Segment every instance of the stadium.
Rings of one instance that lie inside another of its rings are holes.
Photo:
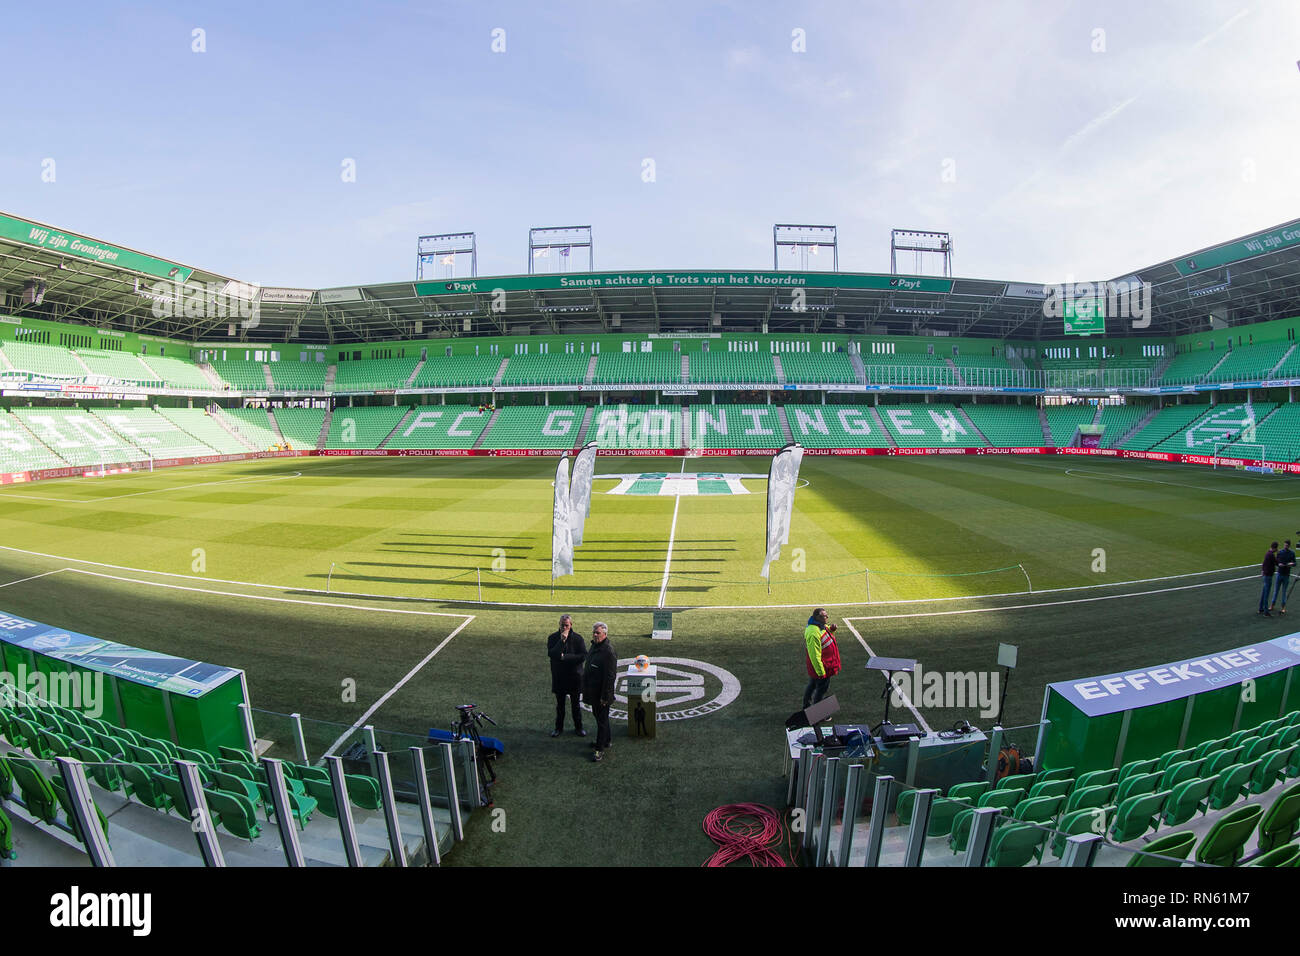
[[[474,232],[419,235],[416,279],[274,287],[18,213],[0,213],[0,692],[0,858],[17,867],[697,866],[702,863],[852,867],[1186,868],[1297,866],[1300,849],[1300,632],[1286,619],[1287,575],[1260,600],[1260,555],[1275,541],[1300,546],[1290,503],[1300,499],[1300,218],[1258,228],[1086,281],[1035,275],[962,277],[948,231],[893,229],[889,271],[843,271],[837,225],[772,223],[770,264],[596,269],[593,225],[530,228],[525,272],[480,275]],[[586,639],[603,623],[618,671],[613,701],[585,707],[586,741],[554,692],[546,638],[563,614]],[[609,745],[595,743],[600,706],[613,729]]]

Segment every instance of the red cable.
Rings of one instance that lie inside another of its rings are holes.
[[[752,866],[786,867],[786,860],[772,847],[780,847],[785,836],[785,828],[779,814],[767,806],[757,804],[743,803],[718,807],[708,813],[703,822],[703,830],[719,848],[703,865],[710,867],[724,867],[747,858]]]

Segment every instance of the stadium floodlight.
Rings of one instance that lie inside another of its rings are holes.
[[[899,252],[912,253],[915,268],[906,274],[913,275],[927,275],[924,267],[938,257],[940,261],[940,270],[937,274],[947,277],[952,277],[952,241],[949,233],[932,231],[896,229],[891,229],[891,274],[899,274]]]
[[[534,227],[529,229],[528,273],[549,272],[590,271],[594,270],[594,249],[591,225],[581,226],[551,227]],[[585,270],[582,266],[585,250]]]
[[[471,232],[419,236],[417,244],[417,280],[456,278],[458,273],[463,276],[467,269],[469,277],[477,277],[476,233]]]
[[[773,269],[796,269],[800,271],[838,271],[838,250],[837,227],[833,225],[775,224],[773,228]]]

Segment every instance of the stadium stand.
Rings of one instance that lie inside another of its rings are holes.
[[[507,406],[499,409],[496,419],[479,446],[490,449],[571,448],[576,445],[582,421],[587,410],[585,406],[553,405],[549,406]]]
[[[220,425],[205,409],[157,408],[158,413],[173,423],[179,429],[195,438],[219,454],[234,454],[245,453],[251,450]],[[256,446],[256,450],[261,450],[260,446]]]
[[[396,389],[406,385],[418,363],[418,358],[398,358],[343,362],[338,364],[334,384],[334,391],[370,391]]]
[[[781,353],[779,357],[786,382],[801,384],[852,384],[857,381],[851,361],[845,353]]]
[[[1102,447],[1114,447],[1127,432],[1135,426],[1150,409],[1150,406],[1126,404],[1124,405],[1103,405],[1101,423],[1104,427]]]
[[[980,447],[986,443],[969,429],[958,408],[950,404],[933,403],[892,406],[879,406],[877,410],[899,447]]]
[[[54,346],[40,345],[24,342],[8,341],[0,343],[0,347],[14,370],[27,373],[35,378],[46,377],[58,379],[84,379],[87,374],[86,368],[78,361],[70,350]]]
[[[889,439],[877,422],[869,406],[839,405],[786,405],[784,411],[793,439],[807,447],[855,448],[860,447],[890,447]]]
[[[1030,405],[965,404],[962,409],[993,447],[1040,447],[1045,442],[1037,407]]]
[[[511,356],[501,380],[501,385],[560,385],[582,383],[585,379],[590,357],[579,353],[557,353],[553,354],[523,355]]]
[[[1162,408],[1150,422],[1136,434],[1121,444],[1120,448],[1132,450],[1148,450],[1176,433],[1181,433],[1207,410],[1208,406],[1201,404],[1190,404],[1186,405],[1173,405]]]
[[[1194,384],[1203,380],[1215,365],[1224,359],[1225,353],[1221,351],[1210,351],[1204,350],[1183,353],[1174,357],[1160,380],[1162,385],[1175,385]]]
[[[605,448],[682,448],[681,410],[679,406],[657,405],[608,405],[595,409],[587,437]]]
[[[785,445],[776,405],[701,405],[690,407],[689,418],[691,433],[686,436],[685,445],[692,448],[779,448]]]
[[[273,448],[279,441],[271,426],[266,410],[259,408],[246,408],[242,409],[218,409],[217,416],[223,419],[228,426],[248,440],[256,450],[265,451]]]
[[[459,405],[431,405],[417,407],[410,418],[389,441],[387,447],[398,449],[471,449],[491,418],[491,413],[482,411],[476,407]]]
[[[13,410],[35,437],[72,465],[85,466],[147,459],[149,455],[130,442],[120,437],[94,416],[80,409],[26,408]]]
[[[1300,405],[1285,404],[1277,407],[1271,414],[1259,420],[1251,444],[1264,444],[1264,455],[1271,461],[1300,461]],[[1238,455],[1253,457],[1258,454],[1258,449],[1242,447],[1246,440],[1244,436],[1239,442],[1234,442],[1223,454],[1231,456]],[[1260,406],[1256,403],[1257,415]]]
[[[771,354],[762,351],[742,352],[711,352],[692,353],[689,357],[690,378],[693,383],[741,384],[762,383],[775,383],[776,376]]]
[[[603,384],[678,384],[681,380],[681,356],[676,352],[661,351],[645,353],[600,353],[598,357],[593,382]]]
[[[1216,382],[1264,379],[1283,358],[1293,345],[1289,341],[1251,346],[1238,347],[1229,351],[1226,357],[1206,380]]]
[[[108,427],[134,445],[146,451],[154,458],[170,458],[207,456],[216,453],[215,449],[182,430],[171,420],[150,408],[110,409],[94,410],[93,414]]]
[[[26,429],[21,420],[0,409],[0,472],[16,472],[67,467],[67,462],[48,447],[40,443],[32,433]]]
[[[375,449],[397,426],[411,409],[407,406],[379,406],[373,407],[336,408],[332,417],[326,443],[326,448],[337,449],[346,448]]]
[[[1053,445],[1063,447],[1070,445],[1078,426],[1092,423],[1096,415],[1096,406],[1090,404],[1048,405],[1045,410]]]
[[[1154,445],[1150,446],[1149,450],[1163,452],[1209,455],[1213,454],[1216,444],[1229,441],[1239,437],[1245,441],[1253,440],[1250,436],[1256,429],[1251,426],[1271,412],[1275,406],[1267,403],[1232,405],[1200,406],[1203,414],[1188,422],[1187,426],[1176,430]]]
[[[162,387],[163,383],[161,379],[139,360],[134,353],[98,350],[80,349],[76,353],[94,376],[100,376],[126,383],[132,383],[154,388]]]
[[[479,386],[490,386],[495,380],[503,359],[498,356],[465,356],[437,357],[429,356],[412,386],[416,388],[437,388]]]
[[[274,410],[273,414],[283,436],[293,449],[312,449],[316,446],[326,413],[321,409],[283,408]]]

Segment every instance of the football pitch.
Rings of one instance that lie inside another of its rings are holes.
[[[478,814],[450,862],[460,864],[698,864],[714,849],[699,827],[705,813],[719,804],[746,801],[783,804],[782,722],[799,704],[806,678],[801,635],[810,608],[825,604],[838,624],[845,671],[831,682],[848,722],[878,721],[881,681],[863,669],[869,654],[917,658],[926,670],[994,672],[999,641],[1021,647],[1002,722],[1010,728],[1037,721],[1044,683],[1171,661],[1291,632],[1287,618],[1257,619],[1258,563],[1270,540],[1296,536],[1300,484],[1290,479],[1133,461],[991,456],[804,460],[790,535],[769,585],[760,578],[765,532],[765,478],[767,459],[598,459],[591,513],[572,577],[549,581],[553,459],[286,459],[0,488],[0,609],[76,631],[246,670],[252,704],[261,710],[420,735],[451,723],[454,705],[472,700],[494,717],[507,748],[495,797],[503,815]],[[612,760],[592,765],[585,740],[548,737],[554,714],[544,640],[561,611],[571,610],[582,634],[604,619],[620,659],[644,653],[661,662],[661,723],[654,742],[629,740],[616,722]],[[916,717],[938,730],[963,717],[986,729],[994,722],[978,705],[939,707],[917,702]],[[652,608],[675,609],[673,641],[650,641]],[[270,717],[259,720],[259,736],[275,736]]]

